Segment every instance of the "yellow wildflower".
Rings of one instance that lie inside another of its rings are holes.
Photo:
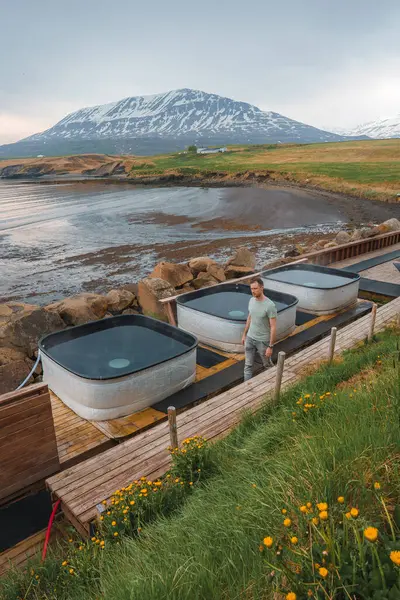
[[[68,563],[65,559],[62,563],[62,566],[66,566]]]
[[[317,526],[319,523],[319,519],[317,517],[313,517],[312,519],[312,523]]]
[[[130,506],[131,504],[133,506],[135,503],[134,499],[133,501],[132,499],[130,502]]]
[[[400,550],[395,550],[390,553],[390,558],[392,562],[398,566],[400,566]]]
[[[343,504],[345,500],[343,496],[339,496],[337,499],[338,503]]]
[[[300,506],[300,512],[304,513],[303,514],[307,513],[307,507],[305,505],[301,505],[303,506]]]
[[[254,488],[258,487],[257,486],[257,485],[253,483],[252,486]]]
[[[324,578],[327,577],[328,573],[328,571],[325,567],[321,567],[320,566],[319,571],[320,576]]]
[[[353,518],[357,518],[359,514],[359,510],[356,508],[351,508],[350,513]]]
[[[283,515],[286,515],[287,513],[287,509],[283,508],[281,511]]]
[[[381,488],[381,486],[379,482],[374,482],[374,489],[376,490],[380,490]]]
[[[346,513],[345,514],[346,518],[348,519],[352,518],[350,517],[352,516],[350,511]]]
[[[263,543],[267,548],[271,548],[273,544],[273,538],[269,536],[263,539]]]
[[[308,589],[307,594],[308,598],[309,597],[313,596],[313,591],[310,589]]]
[[[295,536],[294,536],[290,538],[291,543],[294,545],[296,545],[298,542],[298,538]]]
[[[114,520],[114,522],[113,520],[111,524],[113,525],[111,526],[116,526],[117,524],[118,523]]]
[[[286,596],[286,600],[297,600],[297,595],[293,592],[289,592]]]
[[[283,525],[286,527],[290,527],[292,523],[291,519],[287,518],[283,521]]]
[[[105,542],[103,539],[100,543],[100,546],[103,547],[105,546]]]
[[[140,493],[145,494],[147,494],[147,488],[144,488],[140,490]]]
[[[118,532],[114,532],[113,536],[114,534],[114,537],[118,537],[119,533]]]
[[[70,570],[69,568],[69,572],[72,576],[74,574],[74,570],[72,567]]]
[[[364,536],[367,540],[371,542],[375,542],[377,540],[378,536],[378,529],[374,527],[369,527],[364,530]]]
[[[264,547],[261,543],[259,546],[259,550],[261,553],[264,549]]]
[[[322,510],[319,514],[320,519],[324,521],[328,520],[328,513],[325,509],[323,512]]]
[[[327,511],[328,509],[328,504],[326,503],[317,503],[317,507],[319,511]]]
[[[306,506],[307,506],[308,509],[311,509],[312,507],[312,503],[311,502],[307,502]]]

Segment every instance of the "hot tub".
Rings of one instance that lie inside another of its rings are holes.
[[[265,286],[273,287],[274,290],[295,295],[299,300],[298,308],[318,315],[327,314],[343,309],[354,304],[357,300],[360,276],[355,274],[337,269],[308,264],[297,264],[295,265],[288,265],[263,272],[261,276]]]
[[[117,418],[143,409],[165,398],[192,383],[195,379],[197,338],[170,325],[142,315],[127,315],[113,317],[71,328],[45,336],[39,343],[43,368],[43,379],[59,398],[81,417],[90,420],[105,420]]]
[[[177,297],[177,315],[179,327],[195,335],[201,342],[224,351],[237,353],[245,351],[241,342],[248,314],[248,306],[251,295],[249,286],[235,283],[209,287]],[[282,339],[291,333],[295,327],[297,298],[291,295],[274,291],[270,289],[264,289],[265,295],[275,303],[278,312],[277,323],[277,340]]]

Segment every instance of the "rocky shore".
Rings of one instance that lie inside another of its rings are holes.
[[[298,244],[289,248],[284,257],[268,264],[256,266],[256,256],[245,246],[238,247],[224,265],[207,256],[193,258],[185,263],[159,262],[150,274],[137,283],[131,283],[109,291],[105,294],[82,293],[42,307],[37,305],[14,302],[0,304],[0,394],[14,390],[29,374],[37,357],[38,341],[43,336],[62,329],[117,315],[136,314],[144,314],[166,321],[164,308],[160,301],[165,298],[189,292],[208,286],[216,285],[225,281],[249,275],[257,271],[284,264],[301,255],[394,231],[400,231],[400,221],[392,218],[379,225],[355,230],[351,233],[341,230],[332,241],[320,240],[310,246]],[[42,372],[40,362],[30,382],[40,381]]]

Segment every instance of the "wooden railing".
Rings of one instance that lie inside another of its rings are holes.
[[[400,242],[400,231],[396,231],[357,241],[331,248],[324,249],[302,255],[301,259],[295,258],[292,260],[282,259],[282,264],[296,264],[305,262],[309,262],[313,264],[326,265],[370,252],[396,244]],[[177,326],[175,310],[176,299],[180,294],[159,300],[164,307],[169,323],[175,326]],[[247,281],[254,277],[261,275],[263,271],[267,270],[268,266],[262,271],[235,279],[231,279],[221,283],[220,285]],[[274,263],[274,266],[279,266],[279,263]]]

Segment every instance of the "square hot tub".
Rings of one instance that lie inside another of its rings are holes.
[[[248,314],[248,304],[252,295],[248,284],[224,284],[208,287],[179,296],[176,300],[177,306],[177,315],[179,327],[193,334],[203,343],[227,352],[242,353],[244,348],[241,342]],[[277,341],[289,335],[295,328],[297,298],[289,294],[279,292],[265,288],[263,293],[276,304],[278,314],[277,321]]]
[[[81,417],[90,420],[106,420],[121,417],[141,410],[161,400],[191,384],[195,380],[197,339],[192,335],[160,321],[140,315],[123,315],[108,318],[63,330],[46,336],[39,343],[43,369],[43,379],[58,397]]]
[[[298,308],[319,315],[332,313],[350,306],[357,301],[360,277],[359,275],[337,269],[309,264],[288,265],[265,271],[261,275],[265,286],[271,287],[277,291],[295,295],[299,301]]]

